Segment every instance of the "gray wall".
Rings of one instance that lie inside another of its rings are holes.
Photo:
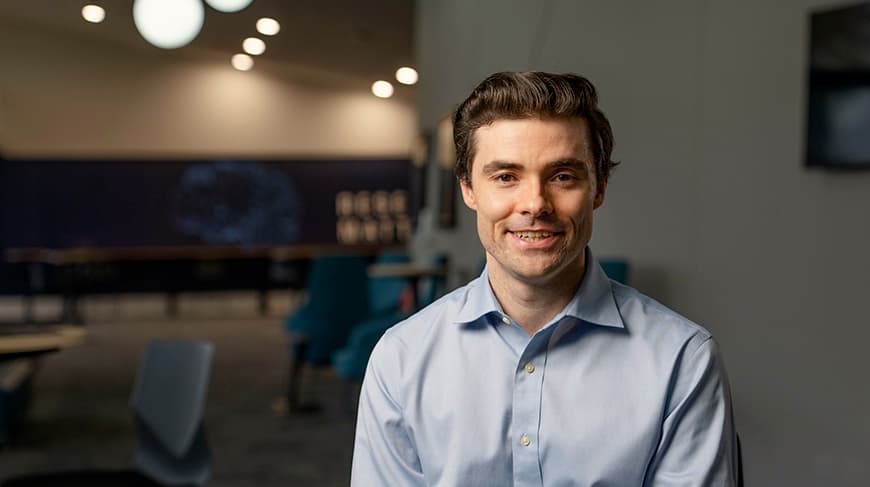
[[[820,1],[676,0],[660,2],[629,1],[419,0],[417,12],[417,60],[422,74],[418,103],[421,126],[430,130],[480,80],[492,71],[533,69],[578,72],[591,78],[600,89],[602,103],[616,134],[615,158],[623,162],[611,181],[604,207],[597,211],[593,247],[599,256],[624,256],[632,262],[634,285],[710,329],[721,344],[730,375],[749,485],[865,485],[870,472],[866,459],[870,446],[870,390],[866,376],[870,362],[863,350],[870,336],[863,300],[870,296],[870,173],[830,173],[802,167],[809,9],[838,3]],[[483,253],[475,237],[473,213],[463,209],[458,226],[448,232],[426,224],[416,242],[427,251],[449,250],[459,269],[455,282],[473,273]],[[434,181],[430,181],[429,208],[438,204]]]

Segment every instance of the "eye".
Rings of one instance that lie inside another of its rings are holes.
[[[511,182],[516,180],[516,178],[513,174],[507,173],[500,173],[496,175],[492,178],[496,181],[501,182]]]
[[[562,172],[564,173],[559,173],[554,176],[554,181],[561,182],[572,182],[577,180],[577,178],[574,174],[570,173],[568,173]]]

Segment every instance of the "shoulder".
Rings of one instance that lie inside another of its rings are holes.
[[[412,363],[418,362],[414,357],[421,357],[426,351],[436,347],[439,342],[443,342],[444,336],[459,332],[457,317],[469,298],[468,293],[476,281],[474,281],[447,294],[405,319],[388,328],[373,350],[370,359],[370,366],[385,362],[406,370],[412,368]]]
[[[455,324],[460,311],[468,300],[470,288],[475,285],[475,280],[468,284],[452,291],[405,319],[399,322],[387,330],[382,341],[393,343],[392,347],[406,348],[415,348],[429,340],[433,339],[447,328]]]
[[[683,349],[687,348],[693,352],[712,339],[712,335],[707,329],[652,298],[631,287],[615,282],[611,282],[612,292],[625,326],[629,333],[659,345]]]
[[[393,393],[397,399],[401,396],[402,385],[423,373],[426,368],[427,357],[431,357],[434,351],[444,348],[445,336],[459,333],[459,326],[456,322],[456,317],[467,299],[468,286],[464,286],[449,293],[402,321],[387,329],[375,346],[369,358],[367,373],[384,388],[398,388]]]

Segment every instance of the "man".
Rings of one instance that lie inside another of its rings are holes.
[[[477,213],[477,230],[486,253],[486,267],[481,276],[386,332],[371,356],[360,400],[352,476],[354,486],[714,486],[736,484],[738,459],[728,385],[716,345],[707,331],[635,290],[607,278],[587,246],[592,232],[593,211],[603,203],[611,167],[612,132],[609,123],[597,106],[595,87],[581,76],[534,73],[496,73],[483,81],[459,107],[454,118],[458,178],[465,204]]]

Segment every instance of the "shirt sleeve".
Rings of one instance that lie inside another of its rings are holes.
[[[352,466],[351,487],[392,486],[421,486],[425,485],[418,453],[408,426],[405,422],[400,404],[395,399],[400,386],[401,361],[400,344],[388,334],[383,337],[372,352],[363,382],[360,397]]]
[[[682,486],[737,486],[739,462],[728,381],[715,341],[708,337],[695,347],[693,341],[689,342],[676,368],[669,409],[664,421],[661,440],[647,473],[645,485],[659,487]]]

